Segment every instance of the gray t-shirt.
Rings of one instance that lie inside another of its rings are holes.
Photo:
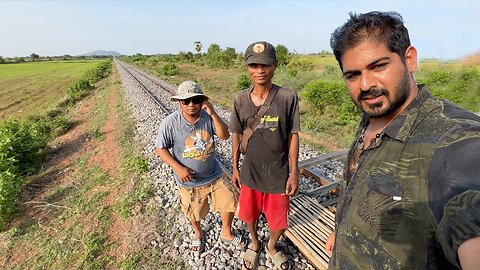
[[[179,181],[178,175],[175,174],[175,178],[178,185],[185,188],[202,186],[210,183],[219,178],[223,173],[219,163],[216,159],[214,137],[215,132],[213,123],[211,117],[203,110],[201,110],[199,119],[194,125],[187,122],[179,110],[167,116],[160,126],[156,140],[156,147],[161,148],[170,149],[174,158],[181,164],[195,171],[192,181],[183,183]]]
[[[240,170],[240,178],[243,184],[251,188],[265,193],[280,194],[285,192],[286,182],[289,176],[288,139],[289,134],[300,132],[299,110],[298,97],[294,90],[273,85],[278,91],[272,102],[271,106],[267,109],[259,124],[256,128],[248,143],[248,148]],[[255,105],[252,101],[250,95],[251,87],[240,92],[235,96],[234,101],[230,124],[230,131],[233,133],[242,134],[244,129],[253,121],[260,107]]]

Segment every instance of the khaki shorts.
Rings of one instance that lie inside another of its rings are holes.
[[[209,211],[209,207],[208,198],[210,198],[210,204],[213,210],[213,211],[224,212],[235,212],[237,204],[239,193],[234,187],[232,183],[224,175],[210,184],[204,186],[191,188],[184,188],[177,186],[180,196],[180,203],[182,212],[186,215],[186,217],[193,221],[199,221],[207,215]]]

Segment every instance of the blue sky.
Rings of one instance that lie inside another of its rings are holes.
[[[302,53],[315,53],[324,50],[330,51],[329,40],[331,32],[347,20],[349,12],[365,12],[373,10],[389,11],[394,10],[401,14],[409,31],[412,44],[418,49],[420,58],[458,59],[480,51],[480,37],[478,28],[480,24],[480,1],[472,0],[458,0],[454,1],[432,0],[403,1],[391,0],[377,0],[349,1],[345,0],[249,1],[218,0],[214,1],[170,1],[0,1],[0,56],[27,56],[33,52],[42,56],[67,54],[76,55],[96,50],[113,50],[125,54],[136,54],[177,53],[181,51],[194,51],[194,41],[202,41],[204,52],[211,43],[217,43],[221,48],[232,47],[241,52],[251,43],[258,40],[265,40],[275,45],[283,44],[291,51]]]

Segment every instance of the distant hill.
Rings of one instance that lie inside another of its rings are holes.
[[[80,56],[91,56],[95,55],[100,56],[120,56],[121,54],[115,51],[95,50],[97,51],[95,51],[83,54]]]

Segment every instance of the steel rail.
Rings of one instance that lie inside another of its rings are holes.
[[[156,104],[166,113],[168,114],[171,113],[169,109],[165,107],[158,97],[153,94],[147,87],[147,86],[142,83],[133,73],[133,72],[129,70],[129,68],[122,66],[131,76],[138,84],[142,90],[150,96],[155,103]]]

